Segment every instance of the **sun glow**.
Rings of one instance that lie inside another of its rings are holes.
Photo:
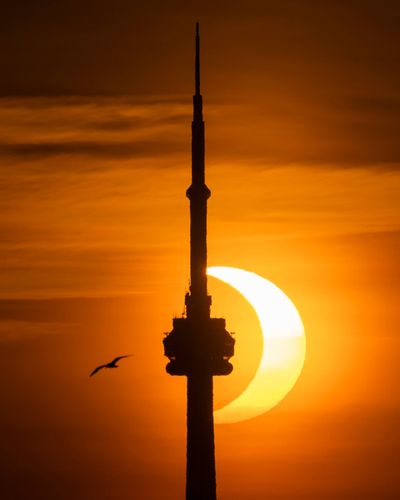
[[[263,354],[256,374],[246,390],[237,398],[229,404],[215,412],[215,422],[220,423],[234,422],[249,419],[266,412],[278,404],[292,388],[301,372],[305,358],[305,339],[304,328],[299,313],[290,299],[275,285],[269,281],[253,273],[239,269],[227,267],[211,267],[207,269],[208,274],[230,285],[245,297],[256,312],[261,327],[263,338]]]

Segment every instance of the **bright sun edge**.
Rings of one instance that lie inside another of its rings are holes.
[[[304,329],[300,315],[292,301],[273,283],[251,272],[231,267],[215,266],[207,269],[207,274],[220,280],[237,290],[252,306],[259,320],[263,339],[263,354],[257,372],[245,391],[229,404],[215,411],[214,416],[216,423],[232,423],[250,419],[265,413],[282,401],[294,386],[302,370],[305,359],[306,343]]]

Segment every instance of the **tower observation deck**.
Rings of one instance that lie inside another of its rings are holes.
[[[173,330],[164,337],[164,353],[170,359],[165,370],[171,375],[187,376],[187,458],[186,481],[186,500],[216,500],[216,485],[213,412],[213,375],[229,375],[233,368],[229,360],[234,354],[234,338],[225,328],[225,318],[210,318],[211,297],[207,293],[207,201],[211,194],[205,182],[205,168],[204,157],[205,149],[202,98],[200,91],[200,46],[199,23],[196,28],[195,84],[195,92],[193,100],[192,143],[192,182],[186,193],[190,201],[190,288],[185,297],[185,317],[173,319]]]

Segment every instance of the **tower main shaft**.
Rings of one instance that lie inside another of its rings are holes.
[[[169,360],[166,369],[170,375],[187,375],[187,463],[186,500],[216,500],[216,487],[213,416],[213,375],[227,375],[233,370],[229,358],[234,354],[234,340],[225,328],[225,320],[221,318],[210,318],[211,297],[207,294],[207,201],[210,196],[210,191],[205,183],[205,165],[204,158],[205,152],[204,125],[202,109],[202,97],[200,93],[200,47],[199,26],[197,22],[196,27],[195,91],[193,98],[192,144],[192,182],[186,193],[190,201],[190,291],[185,297],[186,317],[173,319],[173,330],[164,338],[164,351]]]

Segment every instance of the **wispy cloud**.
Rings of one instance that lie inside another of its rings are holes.
[[[79,156],[96,159],[155,158],[181,154],[185,147],[183,122],[189,119],[189,106],[182,104],[179,100],[139,99],[134,103],[131,98],[112,99],[108,98],[80,98],[76,97],[71,99],[43,98],[0,99],[1,126],[0,161],[26,163],[37,160],[60,156]]]
[[[22,161],[26,162],[32,160],[44,159],[57,156],[79,156],[108,159],[134,158],[140,158],[157,157],[161,149],[164,154],[177,154],[182,152],[182,145],[178,144],[173,141],[149,141],[113,142],[87,142],[79,141],[26,143],[0,144],[0,158],[17,161]]]

